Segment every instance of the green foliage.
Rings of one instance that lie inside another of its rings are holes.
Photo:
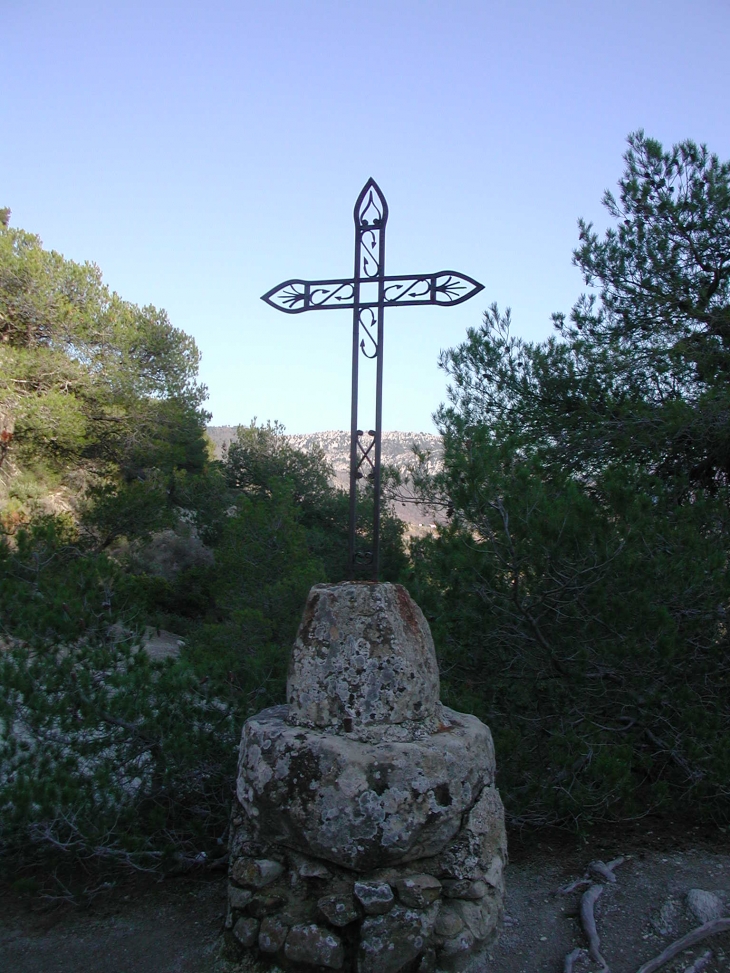
[[[198,474],[207,464],[204,424],[207,416],[200,408],[207,392],[197,382],[199,353],[192,339],[172,326],[164,312],[151,307],[140,308],[123,300],[104,286],[99,268],[91,264],[78,265],[57,253],[44,250],[38,237],[0,223],[0,503],[13,495],[13,482],[25,472],[47,485],[62,483],[72,501],[91,483],[105,492],[146,478],[152,474],[165,476],[179,470]],[[108,504],[102,519],[108,521]]]
[[[190,665],[152,662],[129,630],[129,613],[116,592],[120,569],[104,555],[81,552],[64,524],[48,519],[17,535],[17,546],[0,545],[0,588],[3,630],[0,655],[0,846],[6,868],[51,859],[123,865],[138,869],[177,868],[204,855],[221,855],[220,835],[225,831],[240,716],[210,693]]]
[[[96,871],[101,866],[170,871],[199,865],[222,853],[240,729],[246,717],[266,706],[283,702],[288,657],[309,587],[317,582],[336,579],[346,543],[347,503],[343,494],[330,486],[325,461],[291,449],[277,426],[244,428],[225,465],[210,464],[200,472],[154,469],[143,479],[106,485],[93,491],[94,531],[68,517],[38,519],[0,545],[0,622],[5,643],[0,658],[0,850],[12,870],[21,862],[52,865],[64,860]],[[140,647],[143,626],[162,622],[185,634],[185,646],[176,662],[154,663]],[[389,563],[402,565],[401,527],[387,531]]]
[[[306,453],[291,447],[278,424],[257,425],[239,427],[237,439],[228,449],[224,469],[233,505],[222,526],[216,547],[213,573],[216,608],[203,626],[190,637],[189,648],[199,667],[215,681],[218,692],[249,700],[254,709],[264,704],[283,703],[287,661],[309,588],[315,583],[344,580],[347,568],[348,495],[331,485],[331,472],[322,453]],[[383,567],[386,580],[404,569],[406,562],[402,542],[403,525],[389,516],[384,520]]]
[[[224,466],[229,486],[249,497],[267,497],[276,492],[286,491],[297,510],[299,521],[305,530],[310,553],[323,562],[326,580],[333,582],[345,580],[348,570],[348,546],[349,498],[346,492],[331,485],[332,472],[321,449],[308,453],[293,448],[285,438],[283,426],[276,424],[257,425],[255,420],[248,426],[239,426],[237,440],[229,446]],[[383,581],[398,581],[406,568],[407,562],[403,546],[404,525],[386,508],[381,514],[381,549],[380,576]],[[363,547],[368,547],[372,517],[372,492],[365,490],[359,499],[359,514]]]
[[[348,504],[346,493],[331,486],[332,471],[320,449],[307,454],[290,446],[284,434],[284,428],[278,423],[258,425],[255,419],[247,426],[239,426],[236,440],[228,448],[224,466],[228,485],[241,496],[262,499],[287,494],[298,512],[298,520],[306,531],[307,543],[312,554],[323,562],[328,580],[343,580],[347,571]]]
[[[440,655],[447,701],[480,714],[493,728],[500,761],[500,782],[513,818],[536,822],[619,818],[673,805],[680,796],[706,800],[706,811],[723,817],[728,795],[725,756],[730,741],[729,680],[725,626],[727,513],[711,499],[678,506],[656,480],[642,482],[614,474],[602,481],[603,501],[568,476],[547,478],[537,461],[517,461],[506,468],[495,446],[473,442],[468,467],[450,496],[456,510],[451,527],[414,545],[414,594],[430,616]]]
[[[229,518],[216,553],[214,580],[218,621],[208,621],[190,635],[187,652],[199,671],[209,678],[218,693],[247,710],[247,715],[264,705],[284,702],[284,685],[289,654],[309,588],[326,579],[323,563],[309,552],[306,533],[290,496],[285,492],[268,497],[240,497],[235,515]]]
[[[510,317],[493,306],[463,344],[441,356],[450,378],[450,401],[436,416],[446,442],[443,474],[420,480],[421,491],[452,514],[447,528],[413,546],[413,590],[430,615],[444,664],[445,686],[452,700],[483,715],[495,730],[502,784],[513,819],[533,822],[620,819],[692,801],[698,813],[725,820],[730,816],[727,610],[728,488],[729,347],[730,167],[689,142],[667,152],[640,133],[630,138],[619,203],[608,193],[604,201],[617,223],[602,239],[583,221],[575,260],[597,292],[578,301],[569,320],[556,314],[557,336],[533,345],[510,336]]]
[[[79,544],[78,531],[69,517],[61,518],[44,517],[37,519],[31,528],[21,528],[14,537],[14,546],[0,542],[0,639],[4,635],[36,645],[42,645],[45,640],[56,643],[78,639],[90,633],[98,633],[109,621],[115,583],[120,574],[116,566],[105,557],[88,556]]]
[[[43,859],[65,853],[67,859],[93,859],[145,869],[179,866],[183,860],[222,852],[218,839],[225,828],[234,769],[238,720],[223,703],[207,696],[197,677],[183,666],[152,662],[143,651],[121,644],[87,641],[68,647],[47,645],[34,652],[21,645],[6,651],[0,661],[0,718],[13,732],[3,736],[0,754],[4,770],[0,784],[0,847],[9,861]]]
[[[470,330],[466,343],[442,355],[442,364],[453,380],[452,393],[458,414],[489,426],[500,440],[509,435],[521,449],[539,453],[542,462],[590,478],[597,466],[612,462],[654,470],[663,477],[683,477],[703,489],[727,485],[729,455],[727,374],[730,326],[730,166],[688,141],[667,152],[640,132],[630,137],[619,201],[607,192],[603,201],[616,223],[601,240],[588,222],[580,221],[580,244],[573,259],[594,291],[580,298],[569,316],[554,314],[557,336],[543,343],[527,343],[510,336],[510,317],[491,307],[481,328]],[[448,427],[450,410],[442,407],[441,420]]]
[[[155,663],[139,647],[139,633],[164,610],[194,622],[214,606],[211,544],[219,537],[231,499],[220,465],[211,461],[201,406],[206,390],[196,382],[199,354],[191,338],[172,327],[163,311],[136,307],[107,290],[95,265],[78,265],[44,249],[36,236],[9,228],[6,213],[0,224],[0,525],[0,673],[0,850],[11,867],[52,856],[75,863],[86,858],[144,868],[173,867],[201,853],[221,853],[220,838],[225,831],[241,712],[213,696],[192,662]],[[42,512],[68,510],[59,517]]]

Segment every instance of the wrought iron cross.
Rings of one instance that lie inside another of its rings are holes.
[[[372,579],[377,581],[380,539],[382,402],[384,315],[385,307],[424,305],[454,306],[468,300],[484,288],[471,277],[450,271],[421,275],[385,276],[385,233],[388,211],[386,200],[374,180],[370,178],[359,195],[354,208],[355,236],[354,274],[352,278],[309,281],[291,278],[262,295],[262,300],[278,310],[291,314],[320,309],[353,309],[353,317],[349,519],[349,578],[354,578],[358,568],[370,569]],[[364,433],[358,426],[358,370],[360,353],[376,362],[375,427],[367,432],[368,442],[363,441]],[[357,483],[363,476],[363,468],[373,483],[374,500],[372,550],[364,553],[357,550]]]

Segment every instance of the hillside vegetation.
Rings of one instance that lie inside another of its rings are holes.
[[[134,306],[108,290],[97,267],[77,264],[43,248],[37,236],[12,228],[5,210],[0,231],[0,720],[0,853],[7,875],[52,860],[55,869],[81,862],[148,870],[186,868],[223,857],[239,730],[246,715],[282,698],[287,656],[310,585],[344,577],[347,553],[347,497],[331,485],[331,472],[322,454],[293,450],[277,425],[241,427],[223,462],[215,460],[206,432],[205,391],[196,380],[199,353],[192,339],[172,326],[162,310]],[[144,630],[162,626],[179,634],[186,645],[178,660],[154,661],[140,648]],[[397,577],[406,568],[399,521],[385,517],[384,577]]]
[[[389,494],[439,510],[438,528],[404,545],[404,524],[389,512],[383,526],[383,579],[405,583],[427,614],[436,640],[445,702],[485,718],[495,734],[502,792],[512,823],[580,827],[684,809],[714,822],[730,818],[730,726],[727,631],[730,446],[730,166],[689,141],[667,151],[641,133],[631,136],[618,198],[604,197],[612,224],[602,237],[583,221],[574,258],[590,288],[545,342],[527,343],[512,335],[510,315],[493,306],[460,346],[441,355],[450,395],[435,415],[444,453],[437,464],[432,449],[394,463],[386,475]],[[2,210],[0,243],[0,860],[8,878],[94,886],[100,867],[174,871],[223,863],[238,737],[245,716],[282,699],[287,657],[309,586],[346,576],[347,501],[321,443],[292,439],[276,424],[240,426],[221,455],[208,437],[196,344],[154,307],[138,308],[108,290],[97,267],[69,262],[11,223]],[[143,631],[160,627],[175,632],[184,644],[178,659],[156,661],[140,648]]]
[[[406,533],[424,533],[419,528],[430,528],[437,516],[432,508],[425,504],[410,491],[402,489],[402,482],[408,480],[410,470],[414,463],[414,451],[421,454],[421,468],[432,474],[440,470],[443,450],[441,436],[422,432],[383,431],[381,443],[381,462],[388,472],[385,496],[392,504],[392,512],[407,525]],[[331,484],[349,490],[350,446],[350,431],[329,430],[310,434],[287,434],[286,440],[293,449],[306,454],[318,453],[323,455],[331,471]],[[216,457],[223,458],[229,443],[235,441],[238,427],[226,426],[207,426],[207,433],[214,445]],[[401,483],[397,485],[393,479],[393,473]]]

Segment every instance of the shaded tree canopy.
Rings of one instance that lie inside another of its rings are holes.
[[[689,140],[667,150],[641,132],[631,135],[618,195],[603,196],[612,224],[602,237],[584,220],[574,258],[592,291],[580,298],[569,315],[555,314],[556,335],[542,342],[528,343],[512,335],[510,315],[493,306],[463,344],[442,354],[441,364],[450,378],[449,400],[436,414],[445,442],[444,472],[420,478],[423,496],[448,508],[452,518],[438,536],[417,543],[413,587],[429,611],[447,668],[447,692],[484,715],[495,731],[508,807],[522,820],[587,820],[640,814],[670,805],[680,796],[707,799],[707,813],[726,819],[730,813],[730,696],[727,636],[730,442],[730,166]]]
[[[495,437],[513,436],[523,450],[538,453],[544,461],[587,477],[609,462],[629,462],[667,477],[683,476],[702,489],[726,485],[730,471],[730,440],[728,378],[730,343],[730,165],[688,140],[667,151],[640,132],[630,136],[618,198],[608,191],[602,200],[614,223],[601,238],[589,222],[579,220],[580,243],[573,256],[592,292],[581,297],[569,316],[554,314],[557,335],[545,342],[528,343],[510,335],[510,316],[491,308],[481,329],[470,330],[466,344],[443,354],[441,363],[451,377],[454,409],[442,408],[439,417],[447,432],[452,424],[473,421],[490,426]]]

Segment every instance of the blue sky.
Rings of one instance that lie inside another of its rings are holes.
[[[667,144],[693,137],[725,159],[730,158],[730,3],[726,0],[571,0],[334,2],[330,0],[274,0],[209,2],[0,0],[0,204],[12,207],[12,224],[38,233],[47,247],[100,266],[109,285],[127,299],[166,308],[174,324],[194,336],[203,354],[201,377],[210,389],[209,407],[217,425],[277,418],[293,433],[349,427],[351,315],[346,311],[287,316],[266,306],[258,297],[286,277],[339,277],[352,273],[353,203],[366,178],[374,176],[388,198],[387,267],[391,274],[454,269],[473,276],[486,286],[473,301],[455,308],[394,309],[386,316],[384,429],[431,430],[431,414],[445,396],[446,377],[437,369],[438,350],[458,344],[492,301],[512,308],[515,333],[536,340],[550,333],[550,312],[569,309],[581,290],[580,274],[570,265],[579,215],[605,226],[600,197],[621,175],[625,136],[639,127]]]

